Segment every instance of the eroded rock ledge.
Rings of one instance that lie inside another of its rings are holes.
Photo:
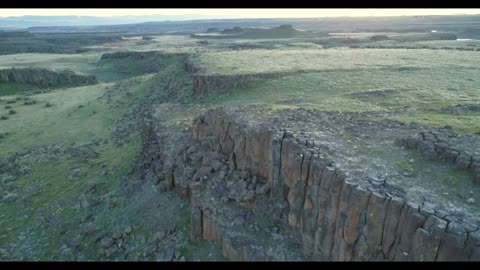
[[[297,71],[293,72],[268,72],[262,73],[240,74],[229,75],[207,74],[207,69],[204,65],[200,64],[193,59],[192,56],[187,56],[184,61],[184,67],[186,71],[192,74],[193,90],[194,95],[199,96],[207,96],[211,94],[219,94],[228,92],[231,88],[240,87],[246,87],[251,86],[255,83],[255,79],[276,79],[281,77],[298,73]]]
[[[290,75],[295,73],[279,72],[272,73],[256,73],[248,74],[226,75],[194,74],[193,77],[193,91],[196,96],[207,96],[211,94],[216,94],[227,93],[231,88],[240,87],[248,87],[254,85],[254,79],[276,79],[285,76]]]
[[[94,84],[98,83],[97,79],[93,75],[87,76],[77,74],[71,71],[63,71],[59,72],[53,71],[47,69],[39,68],[21,68],[19,69],[13,68],[9,69],[0,69],[0,82],[15,83],[19,83],[30,84],[41,87],[55,87],[59,86],[82,85]]]
[[[455,218],[448,211],[431,208],[425,204],[398,196],[393,187],[377,184],[373,181],[367,181],[334,166],[334,161],[327,156],[320,143],[282,129],[279,121],[265,122],[248,119],[226,109],[216,109],[198,117],[189,131],[178,131],[175,136],[165,134],[166,128],[152,122],[146,136],[145,170],[147,179],[161,189],[175,189],[182,195],[191,196],[192,202],[191,237],[216,241],[222,248],[224,255],[231,260],[316,260],[339,261],[384,260],[391,261],[417,261],[480,260],[480,235],[477,221]]]
[[[397,143],[411,149],[417,149],[422,155],[431,160],[439,159],[444,162],[455,164],[456,168],[463,170],[470,169],[474,174],[474,179],[475,183],[480,185],[480,142],[478,142],[478,136],[468,136],[466,135],[460,136],[452,131],[444,129],[439,129],[426,132],[422,132],[397,141]]]
[[[186,56],[186,54],[180,53],[166,53],[159,51],[121,51],[117,52],[111,53],[106,53],[102,55],[100,61],[103,61],[111,59],[127,59],[125,58],[137,60],[148,59],[154,59],[158,57],[165,57],[163,58],[174,56]]]

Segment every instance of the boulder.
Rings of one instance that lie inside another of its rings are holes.
[[[209,166],[203,166],[193,175],[192,179],[193,181],[197,181],[204,178],[206,176],[212,172],[213,168]]]
[[[18,196],[16,193],[9,193],[3,197],[3,201],[7,203],[9,203],[13,202],[17,200]]]
[[[455,163],[456,167],[456,168],[461,169],[467,169],[470,165],[471,161],[471,157],[463,154],[460,154],[456,159]]]
[[[115,241],[112,237],[106,236],[104,237],[103,237],[100,243],[100,244],[102,247],[107,248],[111,246],[115,243]]]
[[[456,163],[455,162],[459,153],[457,151],[453,150],[448,150],[443,153],[443,156],[446,162],[452,163]]]
[[[125,234],[127,234],[127,235],[131,233],[133,231],[133,227],[129,225],[130,226],[127,226],[124,230]]]
[[[435,147],[433,143],[430,141],[424,140],[417,143],[416,148],[419,152],[423,153],[424,152],[433,152],[435,151]]]
[[[436,151],[440,153],[442,153],[447,150],[449,145],[445,142],[438,142],[434,143]]]
[[[417,135],[413,136],[409,136],[406,140],[406,144],[407,148],[414,149],[416,148],[418,143],[423,140],[421,136]]]
[[[211,161],[210,166],[214,169],[212,170],[218,171],[223,167],[224,163],[218,160],[212,160],[212,163]]]

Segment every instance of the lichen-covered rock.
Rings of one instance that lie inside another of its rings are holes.
[[[456,161],[459,153],[457,151],[453,150],[448,150],[443,153],[443,157],[445,160],[446,161],[450,163],[455,163],[455,159]]]
[[[418,143],[422,141],[424,139],[421,136],[417,135],[415,136],[411,136],[406,139],[406,146],[409,148],[414,149],[416,148]]]
[[[471,161],[471,157],[463,154],[460,154],[456,159],[455,164],[458,169],[467,169],[470,165]]]

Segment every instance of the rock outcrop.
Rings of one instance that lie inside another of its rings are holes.
[[[445,113],[458,114],[466,113],[471,112],[479,112],[480,110],[480,104],[456,104],[458,105],[448,107],[441,110],[441,111]]]
[[[206,72],[206,68],[205,66],[198,63],[192,59],[192,56],[189,56],[184,59],[184,67],[187,72],[194,74],[205,74]]]
[[[209,74],[193,74],[193,89],[194,95],[199,96],[207,96],[211,94],[215,94],[228,93],[232,88],[239,87],[248,87],[253,85],[255,79],[275,79],[279,78],[283,76],[289,75],[289,73],[254,73],[250,74],[223,75]]]
[[[108,53],[103,54],[98,63],[101,66],[106,65],[110,65],[116,70],[122,72],[120,73],[133,74],[155,73],[164,69],[172,61],[166,61],[170,59],[177,61],[187,56],[187,54],[181,53],[168,53],[160,51],[118,51],[120,52]]]
[[[100,60],[100,61],[104,61],[110,59],[123,59],[128,58],[137,60],[146,59],[150,59],[158,57],[184,56],[186,56],[186,54],[178,53],[166,53],[159,51],[120,51],[112,53],[107,53],[103,54]]]
[[[331,161],[314,142],[299,138],[271,123],[265,124],[252,120],[246,120],[223,109],[210,111],[194,120],[192,128],[177,136],[174,144],[183,146],[164,154],[154,149],[146,158],[150,166],[145,166],[146,174],[160,185],[177,190],[180,194],[192,197],[191,237],[216,241],[222,248],[224,255],[231,260],[298,260],[345,261],[480,261],[480,234],[478,224],[465,220],[456,219],[448,213],[431,208],[424,204],[398,196],[386,187],[367,181],[334,166]],[[249,228],[265,219],[272,220],[283,225],[281,232],[269,231],[266,236],[256,232],[242,233],[238,227]],[[152,125],[151,136],[156,137],[155,143],[171,148],[173,142],[160,139],[163,128]]]
[[[298,73],[299,72],[281,72],[241,74],[224,75],[214,74],[208,74],[205,66],[195,61],[191,56],[185,57],[184,66],[186,71],[192,74],[193,86],[193,92],[195,96],[203,97],[212,94],[220,94],[229,92],[231,88],[240,87],[248,87],[254,85],[256,79],[276,79],[281,77]]]
[[[409,149],[414,149],[420,152],[425,157],[431,160],[440,160],[449,163],[454,164],[457,169],[464,170],[471,170],[474,175],[474,182],[480,185],[480,145],[478,142],[477,136],[467,136],[469,135],[460,136],[452,131],[445,129],[440,129],[427,132],[423,132],[410,136],[405,139],[401,139],[397,140],[397,143],[404,146]]]
[[[71,71],[62,71],[58,72],[40,68],[23,68],[19,69],[15,68],[9,69],[0,69],[0,82],[29,84],[42,87],[75,86],[94,84],[98,83],[97,79],[93,75],[87,76],[77,74]]]

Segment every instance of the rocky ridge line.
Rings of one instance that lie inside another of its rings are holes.
[[[409,149],[415,149],[428,159],[433,160],[439,159],[448,163],[455,164],[456,168],[462,170],[470,169],[474,174],[474,181],[476,184],[480,184],[480,155],[476,155],[472,152],[475,148],[473,141],[477,138],[467,138],[466,145],[470,148],[466,149],[466,146],[456,145],[454,140],[458,141],[459,136],[451,131],[443,129],[438,130],[435,130],[423,132],[410,136],[405,139],[399,139],[396,143]]]
[[[145,157],[150,165],[145,166],[148,177],[166,189],[175,188],[181,195],[192,196],[192,236],[216,241],[222,247],[224,256],[232,260],[285,260],[285,256],[277,256],[271,253],[272,246],[261,244],[242,235],[232,236],[234,229],[225,222],[225,213],[218,202],[226,199],[213,197],[213,190],[222,186],[218,180],[219,175],[233,175],[237,171],[252,175],[266,187],[265,199],[261,193],[246,200],[252,204],[243,204],[243,208],[254,212],[262,208],[264,200],[271,202],[270,215],[280,211],[277,219],[288,224],[288,228],[301,235],[302,255],[294,257],[306,260],[347,261],[374,260],[401,261],[419,261],[480,260],[480,234],[477,226],[469,222],[454,219],[422,204],[392,195],[372,184],[350,176],[332,166],[331,161],[311,142],[299,140],[289,132],[276,129],[269,125],[241,121],[238,117],[221,109],[210,111],[195,120],[191,131],[196,142],[221,158],[206,158],[208,151],[197,151],[188,133],[182,134],[186,146],[171,155],[150,148],[150,154]],[[228,198],[222,205],[228,205]]]
[[[86,85],[99,83],[98,82],[94,75],[86,76],[77,74],[71,71],[65,71],[57,72],[42,68],[23,68],[19,69],[15,68],[9,69],[0,69],[0,82],[32,84],[41,87],[52,87],[72,85]]]

